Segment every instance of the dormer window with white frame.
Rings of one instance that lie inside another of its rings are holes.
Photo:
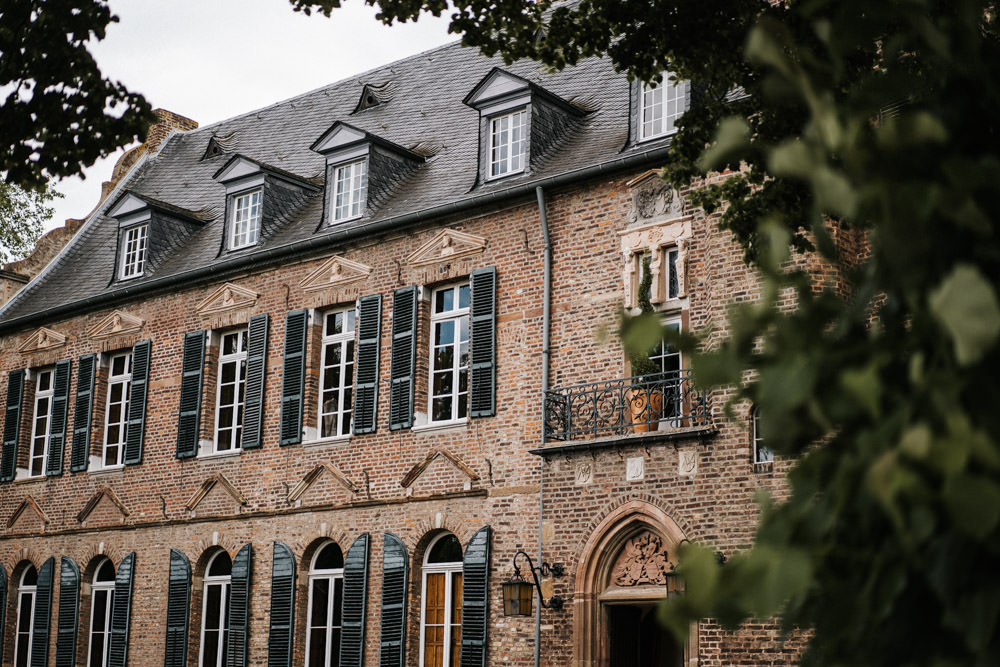
[[[239,249],[257,244],[260,232],[262,213],[262,189],[257,189],[252,191],[234,196],[232,202],[232,221],[230,239],[230,249]]]
[[[527,128],[526,111],[522,109],[511,113],[502,115],[490,119],[489,155],[490,159],[489,178],[497,178],[524,171],[527,143],[525,134]]]
[[[671,73],[664,72],[660,83],[654,86],[644,83],[640,86],[638,105],[638,142],[647,141],[667,136],[676,132],[676,121],[688,110],[690,99],[690,81],[677,81]]]
[[[145,267],[148,232],[148,224],[140,224],[125,229],[122,234],[122,246],[120,276],[122,280],[138,277],[143,275]]]
[[[343,222],[361,217],[364,213],[367,200],[367,159],[361,159],[334,167],[334,195],[333,199],[332,222]]]

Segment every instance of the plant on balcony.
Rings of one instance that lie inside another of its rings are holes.
[[[660,375],[661,371],[659,364],[649,358],[649,351],[636,353],[635,348],[631,348],[628,355],[631,372],[634,382],[629,391],[629,404],[631,412],[633,433],[646,432],[650,430],[650,425],[658,421],[662,412],[663,396],[662,389],[657,386],[652,376]],[[642,276],[637,289],[637,301],[640,312],[637,317],[648,316],[653,317],[655,312],[650,299],[652,283],[651,258],[645,255],[642,259]]]

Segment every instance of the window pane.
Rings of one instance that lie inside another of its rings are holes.
[[[222,603],[221,596],[222,587],[219,585],[210,585],[206,587],[205,617],[203,621],[205,629],[219,629],[221,607]]]
[[[312,581],[313,586],[312,593],[312,613],[311,624],[314,626],[326,626],[329,601],[329,590],[330,580],[327,578],[317,578]]]

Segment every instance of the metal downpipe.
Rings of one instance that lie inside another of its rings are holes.
[[[551,292],[552,252],[543,187],[539,185],[535,189],[544,241],[543,260],[543,320],[542,343],[541,399],[543,438],[544,443],[545,397],[549,388]],[[542,544],[544,497],[543,493],[545,457],[539,457],[539,510],[537,562],[542,564]],[[535,609],[535,632],[534,661],[535,667],[540,667],[541,613],[542,609],[540,603]]]

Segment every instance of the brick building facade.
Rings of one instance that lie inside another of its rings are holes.
[[[733,240],[650,171],[666,159],[672,115],[691,98],[686,84],[650,90],[629,82],[600,59],[551,75],[524,61],[508,67],[452,44],[220,124],[170,134],[156,153],[142,156],[62,254],[0,311],[0,399],[5,408],[0,480],[0,563],[4,567],[2,662],[37,665],[425,665],[534,664],[536,644],[542,665],[766,665],[792,663],[795,653],[767,623],[730,635],[703,621],[680,647],[650,624],[681,540],[697,541],[727,554],[751,544],[759,486],[781,494],[781,468],[754,437],[748,410],[734,423],[721,419],[722,395],[703,395],[692,386],[682,358],[662,344],[652,355],[660,368],[635,380],[613,332],[621,307],[634,307],[646,271],[653,306],[681,329],[725,331],[725,304],[755,297],[755,282]],[[566,604],[531,617],[504,616],[501,589],[519,549],[566,570],[543,587]]]

